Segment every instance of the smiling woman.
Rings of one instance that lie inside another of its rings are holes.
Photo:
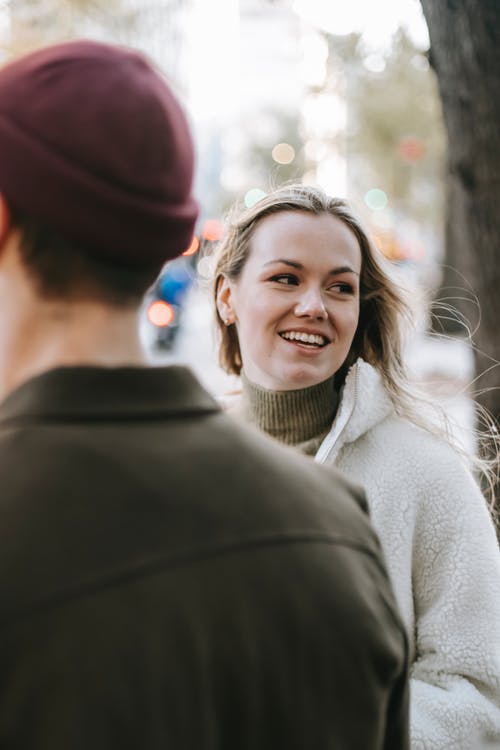
[[[355,236],[340,219],[327,213],[316,214],[294,211],[284,211],[268,217],[257,226],[252,237],[252,251],[238,279],[223,277],[218,290],[218,305],[224,319],[236,321],[240,354],[245,364],[245,375],[253,382],[267,389],[286,391],[318,384],[331,376],[341,367],[350,350],[359,319],[359,279],[361,264],[361,252]]]
[[[444,431],[422,418],[422,401],[417,398],[406,377],[402,353],[402,320],[409,315],[400,290],[385,271],[376,249],[346,203],[312,187],[294,184],[278,190],[236,216],[228,224],[218,250],[214,289],[217,320],[221,336],[220,361],[228,372],[241,375],[242,392],[230,409],[236,417],[245,419],[277,439],[342,470],[350,478],[365,487],[371,518],[383,547],[388,568],[408,634],[412,655],[411,728],[412,746],[438,750],[449,747],[465,750],[500,741],[500,656],[494,636],[500,630],[500,560],[494,529],[484,498],[459,452],[449,442]]]

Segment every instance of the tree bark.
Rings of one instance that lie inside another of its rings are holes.
[[[461,309],[478,324],[474,336],[478,399],[500,423],[500,214],[500,2],[496,0],[421,0],[431,40],[430,59],[438,80],[448,141],[446,252],[448,265],[454,267],[454,276],[462,287],[469,285],[478,298],[479,314],[470,307]],[[451,273],[447,273],[445,283],[449,283]],[[461,276],[466,278],[466,283],[459,282]]]

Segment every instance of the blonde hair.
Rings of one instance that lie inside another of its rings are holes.
[[[320,188],[298,184],[294,184],[279,189],[268,195],[251,207],[230,217],[216,253],[215,281],[213,290],[215,299],[223,276],[235,282],[243,270],[251,249],[251,239],[258,223],[271,214],[287,211],[300,211],[316,214],[327,213],[340,220],[350,228],[358,240],[362,258],[360,285],[360,312],[358,326],[348,358],[335,378],[340,386],[350,366],[360,357],[375,366],[382,374],[388,385],[400,379],[402,364],[402,340],[400,318],[411,317],[400,290],[383,269],[381,255],[348,205],[344,200],[327,196]],[[221,339],[219,351],[219,362],[226,372],[238,375],[242,367],[239,343],[235,325],[226,326],[217,313],[217,322]]]
[[[482,446],[493,441],[495,457],[489,461],[472,455],[454,440],[448,418],[440,406],[410,383],[403,361],[404,330],[412,323],[412,311],[405,298],[404,289],[391,278],[386,268],[386,261],[346,201],[328,195],[318,187],[294,183],[277,189],[249,208],[240,211],[236,205],[228,219],[223,236],[216,250],[213,291],[215,302],[216,320],[220,336],[219,363],[227,373],[240,375],[242,363],[236,325],[225,325],[217,310],[217,293],[223,277],[237,282],[250,254],[252,237],[258,223],[271,214],[288,211],[302,211],[317,215],[327,213],[343,222],[356,236],[361,251],[360,308],[358,325],[348,357],[335,376],[336,388],[341,388],[349,369],[359,357],[374,366],[381,375],[397,413],[430,432],[446,439],[485,477],[492,495],[498,461],[497,439],[486,414],[487,430],[476,434],[476,442]]]

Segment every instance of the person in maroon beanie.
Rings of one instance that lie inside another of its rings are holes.
[[[231,421],[185,367],[148,367],[139,342],[137,317],[142,298],[164,263],[190,245],[198,210],[192,195],[193,148],[184,113],[164,79],[144,57],[129,49],[82,40],[41,49],[5,66],[0,72],[0,742],[2,750],[127,750],[262,750],[271,749],[404,750],[408,747],[407,642],[362,492],[338,475]]]

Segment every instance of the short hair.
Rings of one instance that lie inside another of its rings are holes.
[[[360,280],[360,312],[358,325],[348,357],[336,376],[336,383],[342,383],[348,370],[359,356],[377,367],[389,381],[398,381],[400,376],[402,343],[401,320],[410,314],[403,297],[402,292],[383,268],[384,259],[351,209],[347,202],[339,198],[331,197],[318,187],[299,184],[292,184],[277,189],[263,198],[251,207],[239,212],[236,208],[229,219],[216,253],[216,260],[213,291],[215,299],[223,276],[235,282],[239,277],[251,252],[251,241],[257,225],[267,216],[281,212],[304,212],[316,215],[326,213],[342,221],[354,234],[358,242],[362,257]],[[216,318],[220,334],[219,361],[225,372],[238,375],[242,368],[242,363],[237,331],[235,324],[226,326],[217,311]]]
[[[116,307],[131,307],[139,305],[145,293],[156,278],[161,268],[156,262],[145,265],[122,264],[106,258],[100,250],[69,238],[58,231],[15,209],[11,209],[12,226],[20,232],[20,243],[19,248],[21,260],[37,291],[42,298],[49,299],[98,301]]]

